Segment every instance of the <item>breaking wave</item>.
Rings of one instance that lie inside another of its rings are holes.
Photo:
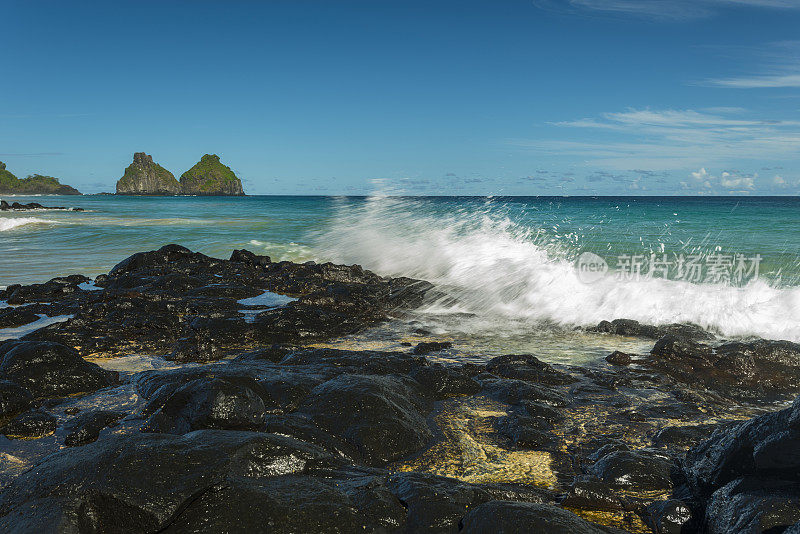
[[[16,218],[0,218],[0,231],[9,231],[26,225],[43,224],[51,224],[54,222],[49,220],[31,217],[20,217]]]
[[[725,284],[697,284],[660,278],[623,281],[609,274],[592,283],[582,282],[574,266],[581,244],[572,236],[560,236],[554,232],[517,221],[491,200],[457,208],[437,209],[435,202],[374,196],[361,206],[342,205],[327,230],[316,236],[315,250],[321,257],[346,264],[356,263],[382,274],[400,275],[429,280],[457,299],[457,305],[445,302],[432,305],[429,311],[440,313],[475,313],[483,322],[469,321],[469,328],[502,328],[509,322],[531,324],[544,322],[567,326],[593,325],[602,320],[628,318],[651,324],[692,322],[727,336],[753,336],[800,341],[800,286],[780,286],[760,278],[742,287]]]

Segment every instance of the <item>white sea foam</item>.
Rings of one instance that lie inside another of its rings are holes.
[[[5,218],[0,218],[0,231],[8,231],[27,225],[49,224],[53,224],[54,221],[32,217],[21,217]]]
[[[573,263],[576,251],[569,249],[569,239],[556,240],[538,230],[516,224],[493,209],[434,213],[414,201],[374,197],[363,208],[344,207],[328,230],[318,236],[316,249],[322,257],[346,264],[357,263],[382,274],[402,275],[428,280],[445,289],[459,301],[457,305],[441,303],[430,310],[438,313],[465,312],[477,314],[481,320],[465,322],[465,328],[504,328],[507,323],[534,324],[542,321],[564,325],[593,325],[605,319],[628,318],[651,324],[691,321],[727,336],[754,336],[800,341],[800,287],[772,287],[762,279],[741,287],[719,284],[698,284],[660,279],[621,281],[611,274],[587,285],[579,279]]]

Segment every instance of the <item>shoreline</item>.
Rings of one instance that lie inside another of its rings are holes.
[[[482,363],[459,363],[459,349],[426,332],[369,350],[359,345],[359,336],[386,321],[401,320],[428,300],[442,297],[440,290],[423,280],[382,277],[358,266],[281,262],[238,249],[225,261],[172,245],[133,255],[93,281],[77,274],[38,284],[0,288],[0,329],[26,326],[46,316],[69,318],[0,344],[1,433],[0,525],[9,531],[33,522],[43,527],[88,520],[101,531],[125,508],[159,528],[191,529],[197,523],[246,527],[278,520],[297,529],[433,531],[433,525],[448,525],[445,530],[492,521],[508,526],[531,514],[570,525],[571,532],[638,532],[703,524],[726,531],[724,508],[736,500],[714,501],[718,491],[749,496],[747,511],[753,514],[783,494],[777,489],[756,499],[745,484],[731,489],[729,482],[756,476],[773,487],[792,482],[792,471],[740,461],[708,474],[708,461],[723,465],[741,454],[729,444],[769,439],[772,452],[792,465],[791,436],[780,437],[800,386],[800,344],[776,341],[721,342],[699,327],[684,324],[655,327],[613,317],[586,331],[609,341],[636,339],[653,346],[646,354],[615,352],[597,365],[548,364],[532,355],[497,356]],[[163,485],[140,486],[127,469],[154,455],[171,460],[144,467],[134,478],[163,481]],[[223,503],[233,497],[252,504],[241,517]],[[757,434],[738,422],[763,413]],[[226,479],[224,491],[206,481]],[[313,503],[302,499],[307,490],[317,495]],[[81,460],[79,471],[68,467]]]

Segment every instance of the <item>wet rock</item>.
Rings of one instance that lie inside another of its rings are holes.
[[[211,339],[192,336],[178,339],[169,355],[165,356],[165,360],[183,363],[196,362],[202,363],[215,361],[219,360],[225,356],[225,352],[223,348]]]
[[[242,249],[238,249],[233,251],[230,258],[230,261],[252,265],[261,266],[265,266],[270,264],[271,260],[269,256],[261,255],[257,255],[250,251]]]
[[[314,365],[328,368],[338,373],[391,374],[397,374],[406,375],[428,362],[423,358],[397,352],[359,351],[352,351],[327,348],[323,349],[306,349],[295,351],[288,355],[281,361],[281,365],[286,366]]]
[[[633,355],[629,354],[618,351],[615,351],[605,358],[606,361],[613,365],[629,365],[633,360]]]
[[[106,410],[98,410],[84,413],[79,416],[72,419],[65,425],[65,429],[68,433],[65,439],[64,444],[69,447],[84,445],[93,442],[97,440],[101,431],[105,428],[114,425],[125,416],[125,413]]]
[[[682,359],[695,359],[703,361],[710,357],[713,351],[711,347],[705,344],[695,341],[690,338],[673,334],[659,338],[651,351],[651,354],[664,358],[679,360]]]
[[[595,450],[592,452],[586,455],[586,459],[591,463],[595,463],[601,458],[613,452],[623,451],[626,452],[631,450],[629,446],[623,441],[616,439],[601,438],[594,443]]]
[[[714,336],[699,326],[690,323],[674,324],[659,326],[647,325],[631,319],[616,319],[612,321],[602,321],[595,327],[589,328],[588,331],[593,332],[606,333],[631,337],[641,337],[657,339],[666,335],[673,335],[684,338],[699,340],[704,340],[713,339]]]
[[[11,439],[37,439],[54,433],[57,427],[57,421],[55,417],[45,412],[36,410],[23,413],[17,416],[13,419],[0,430],[5,436]]]
[[[542,386],[525,381],[490,378],[481,380],[479,382],[485,391],[492,397],[502,402],[510,404],[517,404],[529,401],[533,401],[545,404],[554,407],[562,407],[568,404],[567,398],[560,392],[546,386]]]
[[[263,431],[291,437],[317,446],[333,454],[352,460],[359,458],[359,453],[352,445],[333,435],[319,428],[312,419],[303,414],[294,413],[283,415],[267,414]]]
[[[432,352],[436,352],[448,349],[452,347],[452,342],[421,342],[415,346],[413,350],[413,354],[420,355],[424,355]]]
[[[52,302],[64,299],[68,300],[83,292],[78,285],[89,280],[87,277],[79,275],[71,275],[69,276],[55,278],[43,284],[33,284],[25,286],[16,285],[9,288],[14,287],[13,291],[7,291],[7,300],[9,304],[16,305],[20,305],[28,303]]]
[[[238,379],[229,378],[197,379],[179,387],[164,401],[158,396],[145,411],[153,413],[141,428],[142,432],[156,432],[174,434],[181,434],[201,429],[257,430],[263,427],[267,410],[264,400],[268,395],[255,380],[243,377]],[[162,404],[157,410],[153,411],[154,403]]]
[[[724,534],[734,532],[746,534],[756,534],[782,531],[800,520],[800,483],[760,478],[745,478],[732,481],[715,492],[707,504],[705,520],[707,531],[711,534]]]
[[[87,362],[73,349],[57,343],[30,341],[21,341],[0,346],[0,354],[2,358],[0,365],[0,375],[26,388],[37,397],[56,396],[90,392],[118,383],[118,373],[105,370],[95,364]]]
[[[684,534],[690,532],[695,532],[699,530],[698,526],[694,520],[689,506],[681,500],[675,499],[669,499],[662,501],[656,501],[647,506],[647,522],[654,531],[659,534]]]
[[[666,458],[643,450],[637,451],[617,451],[602,456],[591,468],[592,473],[600,479],[613,487],[637,492],[660,491],[666,491],[672,488],[671,472],[673,468],[672,462]]]
[[[693,495],[705,510],[705,523],[710,532],[779,532],[800,520],[800,397],[790,408],[777,412],[765,414],[739,424],[720,428],[706,441],[690,450],[683,463],[683,471]]]
[[[533,417],[546,420],[552,424],[556,424],[564,420],[564,415],[555,408],[544,403],[533,401],[523,401],[522,404],[527,414]]]
[[[431,407],[420,392],[415,382],[400,377],[388,376],[341,375],[314,388],[297,410],[312,417],[319,427],[341,438],[355,447],[368,464],[376,465],[399,459],[421,449],[432,436],[426,421],[426,415]]]
[[[277,363],[290,354],[299,351],[303,348],[290,345],[273,344],[272,346],[244,352],[236,356],[233,362],[240,362],[267,361]]]
[[[800,482],[800,403],[800,397],[791,407],[781,411],[763,415],[734,426],[718,430],[706,441],[688,452],[684,464],[684,472],[695,494],[705,500],[716,490],[738,478],[758,476]]]
[[[576,480],[569,489],[564,499],[560,504],[565,507],[575,509],[609,511],[621,511],[627,508],[622,498],[615,493],[614,489],[607,484],[599,480],[592,477],[581,477]]]
[[[557,370],[550,365],[542,362],[532,355],[506,355],[494,358],[488,362],[486,368],[488,372],[503,378],[523,380],[549,385],[560,385],[573,383],[577,381],[573,376]]]
[[[222,487],[243,488],[286,476],[301,476],[322,468],[335,469],[342,462],[312,445],[272,434],[214,430],[203,430],[182,436],[147,434],[107,435],[95,442],[81,447],[69,448],[45,458],[41,463],[19,476],[0,492],[0,532],[111,532],[119,530],[122,517],[125,525],[134,525],[139,532],[158,532],[170,525],[179,513],[204,494]],[[241,512],[243,508],[231,507]]]
[[[421,366],[411,371],[410,376],[420,384],[424,393],[438,400],[464,395],[471,395],[480,391],[481,387],[462,367],[453,368],[438,364],[427,366]]]
[[[0,380],[0,418],[6,418],[14,415],[30,407],[33,401],[33,395],[26,389],[8,380]]]
[[[546,532],[550,534],[602,534],[604,531],[573,513],[552,505],[506,501],[491,501],[480,505],[469,511],[463,519],[463,528],[461,532],[465,534],[488,534],[500,532],[507,534],[526,534],[534,532]]]
[[[511,415],[500,417],[495,420],[495,426],[498,432],[510,440],[515,447],[519,448],[540,450],[547,447],[552,446],[557,442],[557,438],[550,432],[554,426],[545,418],[532,417],[515,414]]]
[[[687,448],[699,444],[710,436],[716,430],[722,425],[712,424],[702,424],[700,425],[668,426],[658,431],[652,438],[653,445],[657,447],[666,447]]]
[[[774,341],[758,340],[746,343],[728,343],[715,348],[681,336],[669,335],[658,340],[645,363],[674,378],[689,384],[696,384],[740,398],[777,399],[781,394],[800,392],[800,345],[786,341]]]
[[[276,477],[255,482],[236,480],[233,484],[212,488],[190,504],[163,532],[167,534],[222,532],[382,532],[395,531],[405,523],[406,509],[382,484],[380,478],[368,473],[334,473],[329,479],[306,476]]]
[[[425,474],[408,472],[395,474],[389,477],[387,484],[390,490],[407,508],[408,518],[405,531],[412,532],[459,533],[459,524],[469,509],[492,499],[486,490],[475,485],[465,483],[452,479]]]
[[[25,309],[12,308],[8,310],[0,310],[0,328],[13,328],[22,326],[36,321],[40,319],[39,315]]]
[[[109,273],[110,277],[118,276],[122,274],[141,269],[167,265],[173,263],[185,260],[194,254],[188,248],[174,244],[168,244],[155,251],[137,253],[125,259],[116,265]]]

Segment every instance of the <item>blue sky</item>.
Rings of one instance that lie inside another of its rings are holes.
[[[207,152],[216,153],[241,176],[248,194],[364,194],[378,189],[415,194],[751,194],[800,194],[800,0],[576,0],[436,1],[170,1],[62,2],[0,0],[3,45],[0,49],[0,157],[16,175],[50,174],[86,192],[111,191],[136,151],[145,151],[178,176]]]

